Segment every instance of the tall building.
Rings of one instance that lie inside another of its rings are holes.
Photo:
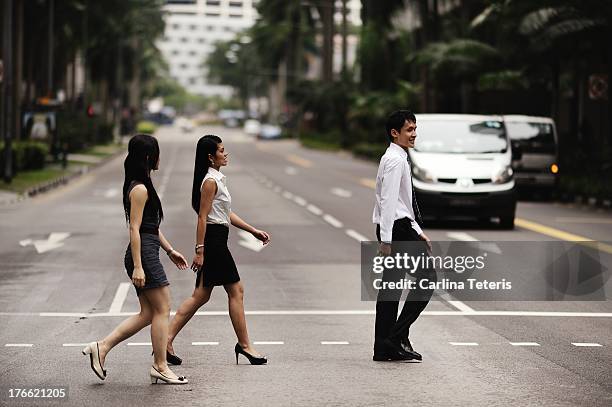
[[[158,45],[169,66],[171,76],[175,79],[191,93],[208,96],[217,95],[228,97],[233,93],[231,87],[208,83],[207,76],[206,58],[214,51],[214,44],[218,41],[225,41],[233,39],[235,34],[251,27],[257,18],[256,6],[259,0],[166,0],[163,10],[166,24],[165,35]],[[347,0],[347,20],[351,26],[361,26],[360,14],[361,6],[360,0]],[[336,32],[334,56],[334,72],[340,72],[341,50],[339,33]],[[351,35],[349,39],[348,61],[351,66],[355,59],[357,36]],[[341,12],[342,0],[335,0],[335,22],[339,25],[342,19]],[[307,77],[313,78],[318,76],[321,64],[315,61]],[[319,0],[286,0],[301,2],[305,7],[316,3]]]
[[[168,64],[171,76],[175,79],[191,93],[209,96],[212,95],[229,96],[233,93],[231,87],[207,83],[206,57],[214,50],[214,44],[218,41],[225,41],[233,39],[235,34],[254,25],[257,14],[255,8],[258,0],[167,0],[163,8],[166,27],[164,38],[157,44]]]

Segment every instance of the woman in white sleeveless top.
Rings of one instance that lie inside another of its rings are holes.
[[[269,234],[253,227],[231,211],[231,196],[227,187],[226,178],[220,171],[221,167],[227,165],[227,154],[220,138],[216,136],[208,135],[200,139],[197,146],[192,194],[192,206],[198,215],[195,252],[192,268],[197,274],[195,289],[191,297],[182,303],[170,325],[167,352],[168,363],[181,364],[182,360],[174,354],[173,341],[178,333],[192,317],[198,309],[208,301],[214,287],[222,285],[229,296],[229,313],[238,341],[234,348],[237,364],[239,354],[246,356],[251,364],[264,364],[268,361],[252,347],[248,336],[243,301],[243,288],[236,265],[227,245],[230,224],[248,232],[266,244],[271,240]]]

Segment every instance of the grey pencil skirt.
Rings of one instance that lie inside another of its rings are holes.
[[[158,235],[147,233],[140,232],[141,241],[141,260],[145,276],[145,283],[144,287],[140,288],[135,287],[138,297],[145,290],[169,285],[163,266],[160,261],[159,254],[160,243]],[[128,245],[124,259],[125,268],[130,279],[132,278],[134,268],[134,264],[131,251],[131,245]]]

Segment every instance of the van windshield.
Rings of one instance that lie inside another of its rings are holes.
[[[498,121],[428,121],[418,123],[417,137],[416,141],[415,150],[419,152],[440,153],[502,153],[507,151],[508,145],[504,126],[502,122]]]
[[[509,122],[506,122],[506,126],[509,136],[513,143],[519,144],[523,152],[555,152],[555,143],[553,126],[548,123]]]

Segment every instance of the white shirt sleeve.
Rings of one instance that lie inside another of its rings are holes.
[[[401,180],[404,170],[404,162],[399,158],[393,158],[386,163],[384,168],[380,196],[380,212],[381,216],[380,223],[380,236],[382,242],[390,243],[392,240],[392,233],[395,216],[399,198]]]

